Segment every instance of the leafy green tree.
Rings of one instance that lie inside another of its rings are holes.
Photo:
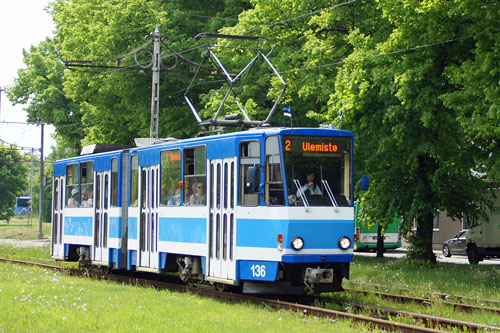
[[[57,26],[56,33],[60,41],[62,58],[69,60],[87,60],[111,58],[131,52],[146,42],[144,37],[151,34],[157,24],[162,35],[167,37],[164,41],[173,49],[179,51],[190,49],[195,45],[193,37],[200,32],[216,30],[235,19],[237,14],[248,6],[246,2],[233,0],[191,1],[148,1],[144,0],[104,1],[100,0],[86,1],[79,0],[70,2],[60,1],[53,4],[53,16]],[[151,71],[145,71],[80,69],[66,72],[65,79],[65,93],[83,107],[82,121],[85,134],[84,143],[112,143],[131,144],[134,137],[149,137],[151,94]],[[182,92],[187,86],[191,78],[190,67],[184,63],[173,69],[181,71],[176,73],[162,72],[160,82],[160,137],[173,136],[182,138],[189,136],[199,130],[182,96]],[[120,64],[125,67],[135,65],[134,57],[125,57]],[[173,64],[173,57],[168,57],[168,52],[163,58],[164,69]],[[197,57],[200,51],[196,49],[191,52],[182,53],[186,58]],[[142,64],[149,61],[147,52],[140,53],[138,59]],[[103,64],[113,65],[111,61]]]
[[[432,249],[433,217],[441,210],[446,210],[449,216],[460,219],[465,214],[480,215],[474,203],[485,186],[482,180],[473,174],[473,170],[480,170],[480,162],[484,157],[467,135],[463,135],[463,126],[456,112],[442,102],[441,96],[455,90],[444,73],[448,65],[463,62],[470,54],[473,40],[459,39],[468,23],[468,17],[458,17],[453,14],[456,4],[449,2],[420,2],[408,0],[401,2],[388,0],[377,2],[383,14],[380,24],[392,28],[383,30],[372,35],[366,35],[356,30],[351,33],[350,39],[355,51],[348,57],[337,77],[335,93],[331,95],[329,119],[338,122],[337,110],[342,109],[345,115],[344,126],[357,134],[357,161],[361,161],[363,171],[371,175],[371,187],[364,197],[370,204],[370,212],[382,221],[390,221],[394,213],[401,214],[407,231],[411,230],[414,221],[418,231],[411,237],[411,257],[436,261]],[[429,45],[425,47],[414,50],[415,45]]]
[[[324,118],[318,117],[329,110],[328,102],[333,89],[338,66],[325,66],[320,68],[316,66],[338,62],[345,58],[352,50],[352,46],[348,42],[349,33],[355,28],[370,32],[377,29],[377,21],[369,4],[361,6],[361,2],[355,2],[345,5],[343,1],[332,5],[331,1],[293,0],[273,1],[252,0],[253,8],[242,13],[236,26],[222,29],[222,33],[262,36],[270,41],[263,46],[265,54],[274,46],[270,59],[287,83],[287,91],[281,106],[291,106],[295,126],[316,126]],[[262,118],[269,110],[269,104],[265,104],[262,99],[256,99],[262,90],[263,82],[270,80],[269,72],[259,72],[258,80],[251,81],[253,85],[261,83],[255,87],[248,89],[244,94],[255,99],[256,103],[263,106],[259,112]],[[234,63],[240,68],[248,61],[248,57],[242,57],[230,50],[221,56],[227,63]],[[266,97],[276,97],[281,84],[275,78],[271,83],[274,89]],[[281,111],[273,121],[281,125]]]
[[[487,156],[484,163],[486,172],[489,179],[500,179],[500,127],[498,126],[500,117],[500,56],[500,36],[498,26],[500,19],[500,3],[493,1],[487,1],[478,5],[476,1],[467,0],[455,2],[452,11],[454,17],[458,17],[463,22],[469,22],[461,28],[462,36],[469,36],[468,41],[470,48],[466,51],[467,57],[461,62],[449,63],[443,74],[449,78],[450,84],[456,88],[439,97],[447,107],[455,111],[463,127],[464,132]]]
[[[16,197],[21,195],[26,188],[27,184],[27,170],[23,158],[15,147],[10,147],[0,143],[0,192],[3,195],[0,195],[0,219],[8,219],[13,216],[16,202]]]

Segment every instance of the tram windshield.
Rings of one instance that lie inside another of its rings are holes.
[[[282,136],[282,149],[284,156],[284,168],[286,183],[288,203],[293,206],[352,206],[351,183],[352,179],[351,158],[351,139],[343,137],[316,137],[294,136]]]

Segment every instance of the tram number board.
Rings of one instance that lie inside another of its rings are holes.
[[[284,151],[289,152],[312,153],[336,153],[345,151],[346,144],[345,140],[340,139],[336,138],[329,138],[294,137],[285,137],[283,141],[283,147]]]

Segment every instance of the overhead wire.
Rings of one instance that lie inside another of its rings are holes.
[[[346,2],[334,5],[320,9],[304,14],[277,22],[270,24],[258,27],[245,31],[244,34],[260,30],[285,23],[305,17],[317,14],[318,13],[332,9],[344,6],[360,1],[361,0],[351,0]]]
[[[293,72],[303,71],[340,65],[350,63],[362,61],[391,55],[413,51],[426,48],[449,43],[466,39],[471,38],[485,33],[487,32],[481,33],[476,33],[465,36],[455,38],[446,40],[413,47],[388,52],[359,58],[340,61],[321,65],[299,68],[289,70],[278,73],[282,74],[287,74]]]

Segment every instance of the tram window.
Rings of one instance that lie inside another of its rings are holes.
[[[99,174],[97,175],[96,188],[96,208],[99,209],[101,208],[101,177],[103,177]]]
[[[93,178],[94,174],[93,169],[93,162],[80,163],[80,175],[81,195],[81,199],[80,203],[82,207],[92,207],[93,203]]]
[[[161,205],[175,206],[179,206],[181,202],[181,193],[182,189],[181,176],[181,154],[179,149],[166,151],[161,152]]]
[[[142,170],[141,173],[141,207],[146,207],[146,196],[147,192],[146,191],[146,187],[147,175],[146,170]]]
[[[56,179],[54,183],[54,191],[53,198],[54,206],[54,210],[56,210],[56,211],[60,209],[59,196],[59,181]]]
[[[130,205],[133,207],[137,207],[138,201],[138,156],[136,155],[131,157],[131,180],[130,185],[131,189],[130,190],[131,193],[130,198]]]
[[[52,228],[53,228],[52,236],[52,240],[55,244],[59,243],[57,241],[57,236],[58,230],[57,225],[58,227],[58,214],[56,213],[55,212],[53,220],[53,224]]]
[[[105,174],[104,177],[104,209],[108,209],[109,195],[108,196],[109,184],[109,179],[108,174]]]
[[[231,170],[231,174],[230,191],[230,208],[233,209],[234,207],[234,171],[234,162],[231,162],[230,166]]]
[[[266,149],[265,190],[265,201],[268,206],[275,205],[284,205],[284,200],[283,181],[282,179],[280,154],[279,149],[279,142],[276,136],[266,138]]]
[[[99,247],[100,243],[99,242],[100,237],[99,233],[100,227],[100,215],[98,211],[95,214],[94,233],[94,245],[95,247]]]
[[[78,207],[79,196],[78,179],[78,165],[75,164],[66,166],[66,207]]]
[[[186,148],[184,152],[184,205],[206,205],[206,149],[203,145],[202,147]]]
[[[230,237],[229,253],[229,258],[232,262],[233,260],[233,256],[234,238],[234,214],[230,214]]]
[[[226,260],[227,258],[227,220],[227,214],[224,214],[223,221],[223,260]]]
[[[327,137],[285,136],[281,139],[283,143],[285,177],[287,185],[287,197],[289,205],[300,206],[306,205],[315,206],[328,206],[337,205],[342,207],[351,206],[353,201],[351,187],[352,172],[351,163],[351,139],[343,137]]]
[[[111,207],[117,207],[118,205],[118,161],[117,157],[112,159],[111,168],[111,204],[110,202]]]
[[[258,205],[259,198],[259,194],[254,192],[253,186],[254,180],[252,178],[254,173],[251,172],[256,165],[260,165],[260,143],[257,141],[252,141],[248,142],[241,142],[239,151],[240,155],[240,172],[239,179],[240,177],[239,198],[240,204],[243,206],[254,206]]]
[[[224,204],[224,208],[227,209],[228,205],[229,186],[228,179],[228,163],[225,163],[224,166],[224,191],[223,196]]]
[[[109,213],[105,212],[103,217],[104,221],[103,222],[103,247],[107,248],[108,228],[108,214]]]

